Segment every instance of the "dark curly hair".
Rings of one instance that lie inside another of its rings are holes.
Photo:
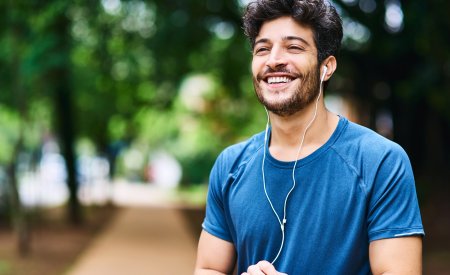
[[[343,34],[342,25],[342,21],[335,8],[326,0],[257,0],[249,4],[246,9],[243,19],[243,26],[245,35],[249,38],[252,48],[254,48],[255,40],[263,23],[270,20],[276,19],[283,16],[291,16],[295,20],[301,24],[311,27],[314,35],[314,40],[318,53],[318,65],[326,58],[331,55],[336,57],[340,49]]]

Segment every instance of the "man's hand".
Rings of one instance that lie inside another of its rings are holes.
[[[256,264],[248,267],[247,272],[242,273],[242,275],[288,275],[285,273],[278,272],[272,264],[266,261],[261,261]]]

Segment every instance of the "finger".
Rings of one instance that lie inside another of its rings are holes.
[[[265,275],[267,274],[263,273],[258,265],[252,265],[248,267],[247,271],[248,275]]]
[[[257,263],[257,267],[258,266],[260,270],[264,272],[264,274],[269,275],[276,275],[283,274],[278,272],[277,271],[273,265],[267,261],[261,261]]]

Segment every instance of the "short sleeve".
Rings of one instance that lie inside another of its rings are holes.
[[[211,171],[208,190],[206,206],[206,215],[202,226],[204,230],[213,235],[226,241],[232,242],[232,240],[227,223],[226,215],[224,206],[223,189],[223,185],[226,181],[226,175],[228,174],[225,168],[224,157],[224,152],[218,158],[215,163]]]
[[[377,165],[373,168],[374,174],[371,192],[369,194],[368,225],[369,241],[381,239],[417,235],[424,235],[420,212],[418,203],[413,174],[409,159],[403,149],[399,146],[394,144],[393,148],[383,153]]]

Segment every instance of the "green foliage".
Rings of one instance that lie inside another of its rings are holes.
[[[169,1],[94,1],[80,0],[69,2],[61,0],[43,1],[1,1],[0,8],[8,11],[0,20],[1,25],[6,27],[0,29],[0,132],[0,159],[4,164],[10,156],[10,145],[19,137],[20,124],[27,129],[28,147],[38,146],[39,139],[46,133],[54,130],[55,110],[52,87],[56,79],[51,72],[58,68],[65,68],[69,70],[75,121],[76,139],[91,140],[99,152],[107,152],[112,143],[138,144],[145,155],[160,148],[173,153],[184,165],[185,181],[196,182],[205,181],[216,155],[226,146],[244,139],[264,128],[265,115],[254,95],[249,70],[251,56],[249,46],[241,30],[241,1],[210,0],[198,1],[173,0]],[[404,18],[402,30],[396,32],[388,31],[385,22],[386,5],[379,1],[372,12],[364,11],[360,5],[349,5],[350,1],[336,1],[343,16],[347,34],[339,61],[339,67],[331,83],[330,93],[338,93],[370,107],[365,110],[372,124],[378,109],[390,109],[394,114],[402,108],[397,102],[413,104],[420,102],[438,113],[447,124],[450,120],[449,102],[450,56],[448,49],[450,21],[446,15],[450,2],[435,0],[426,2],[415,0],[402,7]],[[65,15],[70,27],[64,38],[56,31],[55,18]],[[390,95],[386,98],[378,98],[376,91],[380,84],[387,85]],[[67,39],[69,59],[56,48],[61,39]],[[396,116],[397,125],[403,125],[401,116]],[[191,91],[186,92],[186,84],[191,83]]]
[[[14,148],[11,144],[13,144],[18,138],[20,119],[17,114],[5,108],[0,106],[0,125],[3,125],[0,129],[0,163],[8,163],[12,156]]]
[[[372,91],[378,82],[386,82],[392,90],[392,97],[411,102],[426,101],[432,109],[438,110],[450,122],[450,112],[442,107],[450,100],[448,92],[450,88],[448,64],[450,64],[450,54],[448,47],[450,40],[449,35],[443,35],[450,31],[450,20],[443,13],[449,9],[450,5],[449,1],[434,0],[430,1],[411,1],[401,7],[403,14],[403,25],[399,31],[395,32],[390,31],[386,28],[385,17],[388,1],[383,5],[378,3],[377,8],[371,13],[365,12],[357,6],[340,5],[348,16],[357,20],[370,30],[370,39],[357,51],[345,46],[342,54],[343,64],[339,65],[339,69],[348,67],[355,68],[343,76],[347,78],[360,79],[359,88],[352,92],[363,100],[375,102],[378,100]],[[388,101],[382,103],[388,106]]]

